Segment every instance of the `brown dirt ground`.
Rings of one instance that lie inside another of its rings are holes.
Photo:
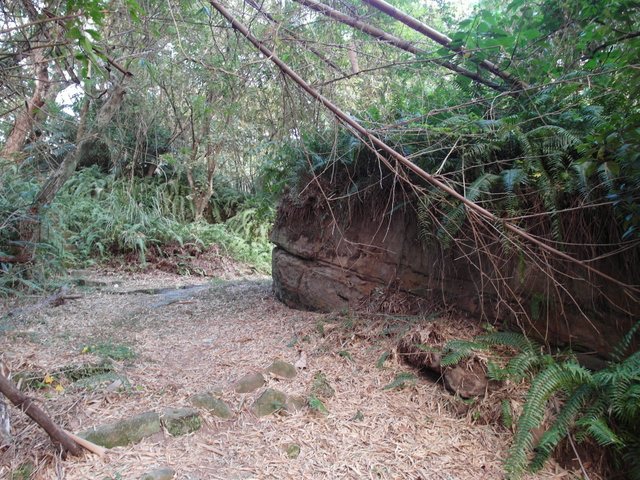
[[[467,480],[503,478],[501,467],[512,434],[497,423],[488,424],[467,409],[460,415],[455,399],[436,384],[421,378],[417,383],[400,390],[383,390],[399,373],[409,369],[392,355],[380,369],[375,364],[384,351],[393,351],[399,332],[432,320],[413,317],[327,315],[291,310],[272,297],[270,278],[253,276],[212,281],[201,277],[186,277],[159,271],[132,273],[105,269],[82,272],[83,277],[107,283],[99,287],[77,287],[71,292],[82,296],[58,306],[42,306],[11,318],[0,333],[0,357],[13,373],[24,370],[53,371],[64,366],[98,360],[92,353],[83,353],[84,347],[102,343],[130,346],[136,358],[116,362],[118,372],[126,376],[132,385],[123,391],[79,390],[62,382],[62,393],[52,387],[29,391],[62,427],[74,432],[153,409],[188,406],[189,395],[220,388],[235,417],[227,422],[203,413],[204,428],[190,435],[174,438],[166,432],[146,439],[139,444],[111,449],[103,460],[92,454],[62,460],[55,454],[47,436],[15,409],[11,413],[17,447],[0,452],[0,477],[6,478],[28,460],[37,466],[32,479],[137,479],[147,470],[163,466],[175,468],[178,479],[410,479]],[[266,368],[275,357],[294,363],[302,350],[307,355],[307,364],[294,380],[269,379],[268,386],[291,394],[308,395],[316,372],[324,372],[337,394],[325,402],[329,413],[325,415],[309,410],[257,419],[249,409],[261,390],[251,394],[235,394],[230,386],[240,376]],[[209,286],[163,306],[164,296],[145,293],[122,293],[145,288],[173,288],[198,284]],[[532,478],[551,479],[581,478],[551,462],[543,472]],[[298,459],[287,458],[286,447],[294,442],[301,447]],[[353,419],[361,411],[362,419]]]

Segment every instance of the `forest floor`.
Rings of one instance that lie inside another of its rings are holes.
[[[202,411],[203,427],[191,434],[174,437],[164,430],[130,446],[111,448],[103,458],[90,454],[60,459],[44,432],[15,409],[11,409],[15,446],[0,452],[0,478],[84,479],[137,479],[153,468],[170,467],[176,471],[176,479],[329,479],[338,478],[475,480],[503,478],[502,465],[513,433],[496,422],[486,422],[468,410],[461,414],[454,398],[438,384],[423,378],[401,389],[384,389],[399,373],[411,370],[394,356],[397,334],[410,320],[380,315],[322,314],[293,310],[278,302],[272,294],[271,279],[238,267],[217,279],[182,276],[157,271],[125,273],[119,268],[74,272],[79,284],[71,288],[61,305],[43,303],[19,309],[6,305],[0,313],[0,356],[15,377],[20,372],[38,372],[46,378],[26,393],[37,398],[48,413],[68,431],[78,432],[144,412],[172,407],[189,407],[191,395],[214,390],[231,408],[233,416],[226,421]],[[323,400],[327,413],[309,408],[257,417],[250,406],[266,387],[308,398],[317,372],[323,373],[336,394]],[[94,363],[110,355],[119,380],[85,389],[53,373],[63,368]],[[264,370],[276,358],[298,365],[296,377],[290,380],[267,375],[267,384],[253,393],[237,394],[232,385],[243,375]],[[552,462],[534,478],[555,479],[579,478]],[[433,319],[411,317],[412,327]]]

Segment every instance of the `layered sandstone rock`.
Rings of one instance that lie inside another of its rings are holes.
[[[605,356],[631,326],[635,318],[610,305],[618,304],[632,312],[637,308],[619,289],[585,277],[585,271],[556,262],[553,266],[558,273],[554,279],[532,266],[526,256],[515,250],[506,253],[499,243],[480,253],[472,242],[461,243],[445,251],[420,239],[417,215],[409,202],[391,209],[383,202],[389,192],[379,191],[382,208],[371,198],[361,203],[355,198],[349,201],[328,203],[324,199],[329,189],[314,188],[311,184],[299,195],[290,195],[282,201],[271,238],[275,246],[273,253],[273,276],[275,293],[280,300],[293,308],[327,311],[361,307],[379,296],[398,292],[428,301],[433,305],[452,307],[483,320],[524,329],[550,344],[569,345],[578,350],[593,351]],[[614,260],[609,264],[599,265],[617,275]]]

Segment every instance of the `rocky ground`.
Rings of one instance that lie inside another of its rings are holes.
[[[0,477],[16,479],[238,479],[242,478],[305,479],[347,478],[472,480],[502,478],[501,463],[507,452],[511,432],[496,422],[487,422],[427,377],[402,375],[411,369],[397,359],[396,345],[400,334],[436,318],[339,314],[329,315],[291,310],[272,296],[270,279],[250,274],[215,280],[159,272],[127,273],[115,269],[77,272],[63,299],[18,307],[7,305],[0,313],[0,355],[13,377],[64,428],[103,444],[123,429],[128,433],[110,444],[104,458],[91,454],[63,459],[54,451],[47,435],[15,409],[11,412],[15,445],[0,451]],[[535,478],[576,478],[554,463]]]

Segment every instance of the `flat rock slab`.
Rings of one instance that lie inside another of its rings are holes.
[[[253,403],[252,410],[255,415],[260,417],[269,415],[286,408],[287,399],[287,395],[280,391],[273,389],[266,389],[258,399]]]
[[[268,372],[278,377],[287,378],[291,379],[296,377],[297,373],[295,366],[287,362],[280,360],[276,360],[267,368],[267,372]]]
[[[232,413],[231,411],[225,402],[208,393],[195,394],[190,399],[190,403],[195,407],[205,409],[211,414],[220,418],[227,419],[232,417]]]
[[[174,469],[168,468],[158,468],[145,473],[139,480],[171,480],[175,477],[176,473]]]
[[[96,444],[107,448],[111,448],[119,446],[124,446],[140,442],[144,438],[152,435],[161,431],[160,416],[154,412],[147,412],[136,416],[113,423],[96,427],[78,434],[81,437]]]
[[[300,454],[300,446],[297,444],[291,444],[287,445],[286,450],[287,456],[291,459],[297,459]]]
[[[264,376],[260,373],[255,373],[246,375],[237,381],[234,385],[234,389],[236,393],[249,393],[254,391],[258,389],[263,386],[266,382]]]
[[[92,377],[83,378],[72,384],[76,388],[91,390],[99,390],[116,391],[120,389],[125,389],[131,387],[130,383],[126,377],[112,372],[100,374],[90,376]]]
[[[179,436],[194,432],[200,429],[202,425],[201,419],[197,410],[190,408],[167,408],[161,413],[160,420],[163,427],[173,436]]]

